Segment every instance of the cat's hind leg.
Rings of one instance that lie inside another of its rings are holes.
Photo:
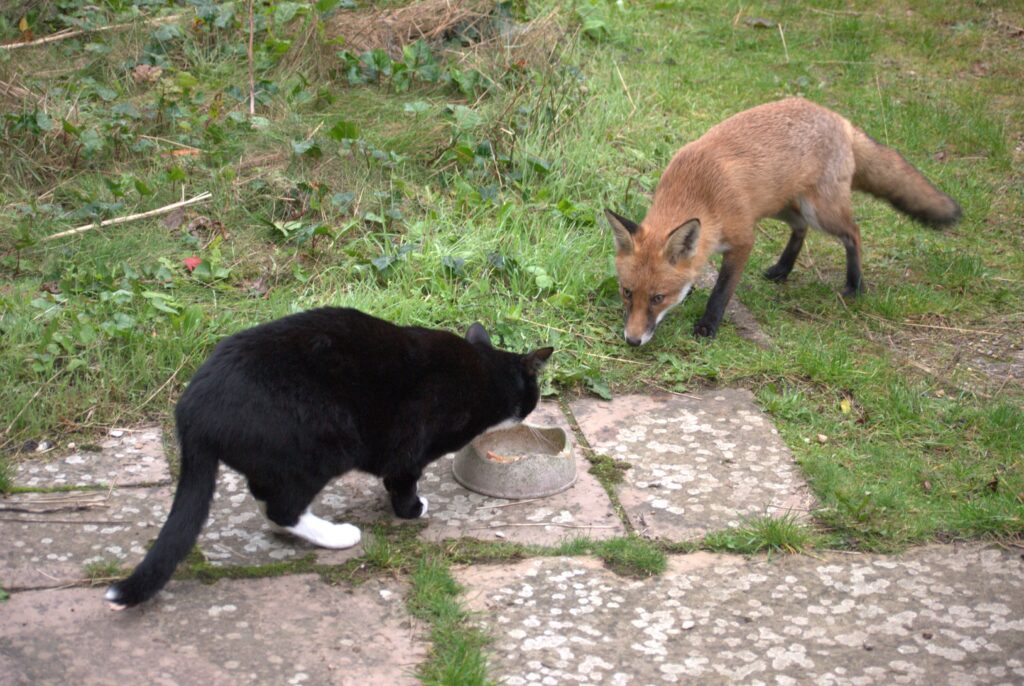
[[[427,499],[417,494],[417,482],[420,475],[414,475],[388,476],[384,478],[384,484],[390,496],[393,509],[398,517],[409,519],[417,518],[425,516],[428,510],[428,503]]]
[[[343,549],[352,547],[360,542],[361,534],[360,529],[348,523],[340,524],[334,524],[320,518],[313,514],[307,509],[299,518],[297,524],[286,528],[292,534],[321,547],[335,549]]]
[[[353,547],[361,541],[361,533],[358,527],[350,524],[334,524],[316,516],[309,509],[310,504],[323,485],[313,489],[264,488],[250,480],[250,489],[267,518],[277,528],[324,548],[343,549]]]

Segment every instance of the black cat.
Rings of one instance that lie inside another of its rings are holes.
[[[413,519],[426,513],[427,501],[417,496],[417,482],[428,463],[462,447],[486,429],[525,418],[539,402],[537,374],[554,350],[546,346],[523,356],[495,349],[482,325],[473,323],[464,339],[452,333],[416,327],[400,327],[352,309],[322,308],[285,317],[235,334],[222,341],[193,377],[175,411],[182,469],[170,514],[152,548],[130,577],[109,587],[105,597],[116,606],[133,606],[150,598],[162,588],[194,544],[207,517],[220,461],[246,476],[250,490],[272,523],[321,547],[348,548],[360,542],[360,530],[351,524],[331,524],[308,511],[315,496],[334,478],[355,468],[382,477],[396,515]]]

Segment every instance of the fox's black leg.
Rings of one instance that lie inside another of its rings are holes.
[[[809,194],[804,198],[810,213],[807,217],[815,227],[839,239],[846,249],[846,279],[842,293],[844,297],[857,296],[863,289],[861,262],[861,238],[859,228],[854,219],[850,199],[850,193],[848,189],[845,193],[833,193],[829,196]],[[847,188],[845,184],[840,184],[841,188]]]
[[[420,498],[417,493],[417,484],[420,474],[404,474],[395,476],[388,476],[384,478],[384,485],[390,495],[393,510],[398,517],[409,519],[418,518],[424,514],[427,506],[425,499]]]
[[[850,297],[859,295],[863,291],[861,264],[859,230],[851,236],[843,236],[840,240],[845,245],[847,263],[845,287],[841,294],[845,297]]]
[[[694,328],[694,335],[701,337],[715,337],[724,315],[724,311],[738,284],[740,277],[749,257],[752,245],[732,246],[728,251],[723,254],[722,262],[718,277],[711,293],[704,313]]]
[[[799,212],[794,209],[787,209],[774,217],[788,223],[791,228],[791,234],[788,242],[780,256],[777,263],[763,272],[765,278],[774,282],[784,282],[792,270],[803,246],[808,227],[807,223]]]

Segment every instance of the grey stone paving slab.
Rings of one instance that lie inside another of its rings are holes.
[[[592,558],[536,558],[510,565],[469,567],[456,570],[456,579],[467,588],[467,603],[493,637],[490,674],[500,685],[525,686],[598,683],[625,686],[673,683],[702,684],[929,684],[1024,684],[1024,562],[1019,551],[972,545],[922,547],[898,556],[824,554],[821,558],[794,556],[752,559],[705,553],[670,557],[669,570],[659,577],[641,581],[618,577]]]
[[[327,586],[312,574],[279,578],[219,582],[211,586],[186,581],[163,593],[159,603],[119,612],[109,611],[99,589],[54,589],[16,593],[0,609],[0,682],[6,686],[32,686],[78,684],[93,686],[141,684],[233,686],[239,684],[392,686],[416,684],[415,670],[428,654],[423,629],[405,612],[405,586],[394,581],[370,580],[355,588]]]
[[[99,445],[100,451],[59,449],[41,456],[34,456],[14,464],[14,485],[28,487],[42,487],[112,485],[123,486],[169,482],[171,478],[162,443],[162,429],[158,426],[130,429],[115,429]]]
[[[420,492],[430,503],[421,537],[434,541],[462,537],[550,545],[578,536],[600,539],[623,535],[624,531],[603,488],[588,471],[589,465],[578,448],[576,454],[578,477],[576,484],[563,493],[531,501],[515,501],[478,495],[457,484],[451,472],[452,456],[442,458],[429,467],[419,484]],[[254,564],[289,559],[316,551],[319,561],[331,564],[343,561],[361,552],[360,546],[349,551],[325,551],[300,540],[273,532],[248,491],[243,476],[222,467],[210,518],[200,540],[200,546],[212,564]],[[394,516],[381,481],[367,474],[351,473],[327,486],[312,508],[318,516],[337,523],[350,522],[365,527],[375,522],[404,523]],[[556,403],[543,403],[526,421],[536,424],[568,426]]]
[[[143,558],[148,541],[156,537],[170,508],[171,486],[160,487],[115,489],[109,492],[93,491],[58,493],[24,493],[5,498],[0,503],[4,509],[0,516],[0,584],[5,588],[38,588],[58,586],[83,580],[85,566],[94,562],[113,562],[132,566]],[[18,513],[14,508],[28,511]]]
[[[749,390],[721,389],[701,392],[699,398],[673,395],[623,396],[609,402],[590,399],[575,401],[570,406],[586,439],[596,452],[631,464],[617,492],[633,526],[644,535],[678,541],[698,539],[710,531],[739,526],[745,518],[759,515],[782,516],[788,514],[805,517],[815,502],[796,464],[768,418],[758,409]]]
[[[480,495],[466,489],[455,481],[451,471],[452,457],[443,458],[430,467],[421,482],[421,492],[429,499],[428,525],[422,535],[429,540],[469,537],[485,540],[505,540],[531,544],[555,545],[569,538],[584,536],[594,539],[602,539],[625,535],[625,530],[615,513],[605,490],[589,470],[589,463],[577,445],[574,451],[577,467],[577,482],[566,491],[541,499],[515,501]],[[560,426],[572,436],[572,430],[556,403],[541,403],[526,421],[537,425]]]

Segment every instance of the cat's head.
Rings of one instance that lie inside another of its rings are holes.
[[[475,322],[466,333],[466,340],[490,361],[496,371],[496,379],[505,397],[507,413],[506,420],[516,423],[524,419],[535,409],[540,397],[538,375],[553,352],[553,347],[539,348],[522,355],[493,348],[489,335],[481,324]]]

